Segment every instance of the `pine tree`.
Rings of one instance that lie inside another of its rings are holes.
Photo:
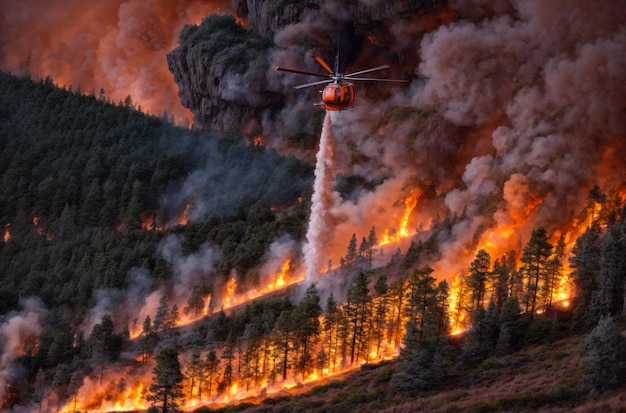
[[[581,385],[585,390],[594,391],[601,391],[612,388],[624,382],[624,364],[626,361],[624,339],[620,334],[618,329],[611,316],[601,318],[597,325],[584,340],[582,347],[586,354],[582,364],[583,370],[583,375],[581,381]]]
[[[470,274],[467,280],[468,286],[472,293],[473,300],[471,314],[480,307],[484,307],[484,300],[487,290],[487,283],[490,277],[491,258],[489,253],[486,250],[482,249],[477,252],[476,258],[472,262],[469,269]]]
[[[139,344],[142,356],[142,362],[147,362],[149,356],[152,350],[153,344],[153,339],[154,329],[153,331],[151,320],[149,315],[147,315],[143,323],[142,330],[141,334],[139,338]]]
[[[400,334],[402,327],[402,316],[406,299],[405,294],[405,290],[402,280],[392,283],[389,293],[390,297],[390,306],[393,310],[391,319],[393,320],[389,324],[389,333],[388,335],[393,342],[396,349],[400,343]]]
[[[168,322],[170,315],[170,311],[168,303],[168,299],[166,295],[161,295],[159,302],[153,322],[153,327],[156,337],[160,331],[167,329]]]
[[[200,286],[195,286],[192,290],[189,298],[187,302],[187,306],[182,310],[186,315],[193,311],[193,318],[197,317],[202,314],[205,308],[205,302],[204,297],[207,293],[205,289]]]
[[[465,343],[463,347],[462,362],[467,365],[474,365],[488,357],[494,348],[500,333],[500,324],[498,312],[494,302],[490,301],[487,311],[481,308],[476,313],[476,317],[472,329],[467,333]]]
[[[295,326],[297,322],[293,316],[293,311],[287,310],[283,310],[276,321],[272,336],[276,347],[277,357],[279,361],[278,371],[282,372],[282,381],[286,380],[290,362],[291,351],[293,348],[293,342],[295,338]]]
[[[153,407],[159,408],[160,413],[177,412],[179,408],[178,402],[184,399],[183,386],[183,375],[181,371],[181,366],[178,357],[178,350],[172,347],[165,347],[159,351],[155,358],[156,364],[153,370],[153,381],[149,387],[149,394],[146,399],[150,401]]]
[[[437,297],[435,283],[435,278],[430,275],[434,270],[428,265],[419,269],[415,269],[409,278],[407,288],[407,301],[405,309],[405,315],[412,323],[416,331],[418,341],[422,341],[434,337],[437,330],[435,319],[437,311],[436,312]]]
[[[367,320],[367,306],[370,300],[368,285],[369,281],[367,274],[361,270],[356,276],[348,292],[347,314],[351,324],[350,355],[350,362],[353,364],[358,361],[361,352],[356,350],[361,348],[361,341],[364,335],[365,324]]]
[[[505,302],[500,312],[500,333],[496,345],[497,350],[499,354],[505,354],[514,349],[514,345],[519,342],[523,332],[520,318],[521,310],[516,297],[509,297]]]
[[[309,372],[310,364],[312,357],[311,351],[316,342],[320,332],[320,326],[319,317],[322,312],[320,304],[320,298],[315,284],[313,283],[307,289],[303,298],[298,305],[296,309],[298,321],[298,326],[296,330],[297,337],[302,347],[299,366],[301,371],[303,380]]]
[[[400,351],[401,364],[400,371],[392,376],[390,383],[390,388],[410,396],[415,396],[421,391],[426,391],[439,388],[443,383],[445,375],[443,367],[443,350],[440,345],[436,342],[427,343],[419,339],[419,333],[414,322],[409,320],[403,342],[403,346]]]
[[[378,244],[378,240],[376,234],[375,228],[376,227],[372,226],[368,235],[367,242],[369,248],[368,253],[368,260],[370,267],[372,264],[372,258],[375,252],[376,252],[375,248]]]
[[[435,293],[435,305],[433,308],[433,314],[435,326],[435,337],[438,339],[449,334],[450,329],[449,306],[449,287],[447,281],[441,280],[437,286]]]
[[[374,309],[375,325],[374,336],[376,340],[376,355],[380,355],[380,348],[385,334],[385,322],[388,303],[387,302],[387,291],[388,293],[387,278],[385,275],[381,275],[378,279],[374,286],[374,290],[376,293],[375,305]]]
[[[349,242],[345,258],[345,262],[347,266],[351,264],[356,260],[357,256],[357,242],[356,235],[354,232]]]
[[[215,384],[219,381],[218,368],[220,361],[217,356],[214,350],[209,350],[206,357],[206,370],[208,390],[208,397],[211,397],[213,394],[213,389],[215,388]]]
[[[185,379],[188,384],[189,389],[188,394],[190,398],[194,398],[194,392],[196,389],[196,385],[199,389],[200,385],[198,378],[198,372],[200,364],[200,354],[198,351],[194,351],[192,354],[190,359],[185,368]],[[200,391],[195,391],[197,395]]]
[[[68,386],[67,393],[73,397],[73,412],[76,412],[77,401],[78,393],[83,384],[84,374],[78,369],[72,373],[70,381]]]
[[[526,292],[526,311],[531,322],[532,322],[536,310],[537,298],[541,283],[545,281],[549,277],[548,266],[548,261],[552,253],[553,246],[548,241],[547,233],[544,227],[540,227],[532,231],[531,237],[524,249],[521,259],[523,264],[522,271],[527,281]]]
[[[41,413],[42,403],[44,399],[46,388],[46,381],[45,374],[42,368],[39,368],[36,376],[35,383],[33,391],[33,401],[38,404],[38,409],[39,413]]]
[[[361,242],[359,245],[359,253],[358,255],[363,258],[366,258],[368,255],[369,250],[369,246],[366,238],[364,237],[363,237]]]
[[[626,251],[615,226],[608,229],[602,240],[602,246],[599,263],[599,271],[597,276],[598,282],[599,307],[601,315],[617,315],[623,309],[623,295],[624,283],[626,279],[625,269],[623,264]]]

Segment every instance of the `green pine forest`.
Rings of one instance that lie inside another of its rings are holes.
[[[364,365],[357,371],[314,387],[302,387],[302,394],[270,396],[214,409],[225,412],[379,411],[396,407],[401,411],[565,411],[582,406],[604,406],[604,411],[618,411],[626,402],[626,340],[622,332],[626,327],[626,203],[614,194],[606,194],[597,185],[587,196],[589,227],[576,242],[570,262],[564,261],[562,242],[552,244],[544,227],[536,228],[520,249],[498,258],[481,249],[463,278],[456,313],[449,312],[450,288],[428,265],[439,255],[437,238],[445,237],[455,217],[442,220],[425,242],[414,242],[403,255],[399,250],[384,268],[370,267],[377,243],[375,230],[353,236],[336,274],[346,280],[337,293],[345,302],[332,295],[322,300],[315,284],[309,285],[299,301],[280,295],[257,301],[229,314],[221,311],[194,324],[188,332],[174,327],[181,314],[207,304],[192,293],[186,308],[178,308],[162,296],[156,313],[140,321],[142,333],[131,341],[127,325],[105,313],[86,338],[78,330],[96,300],[93,291],[101,289],[130,290],[132,268],[149,272],[151,292],[172,278],[172,266],[158,254],[158,246],[168,235],[178,234],[184,255],[195,253],[209,242],[221,251],[216,280],[197,286],[206,294],[236,269],[245,287],[253,284],[262,259],[273,240],[285,235],[300,241],[306,232],[313,167],[303,162],[242,141],[241,131],[192,131],[171,125],[167,115],[153,116],[142,113],[128,97],[124,102],[111,102],[104,91],[86,93],[58,88],[51,79],[35,80],[0,73],[0,234],[6,234],[0,244],[0,320],[3,324],[35,296],[47,310],[38,344],[26,343],[7,381],[2,411],[32,406],[77,404],[79,390],[86,377],[100,381],[108,364],[155,363],[145,397],[154,412],[178,411],[190,399],[202,400],[228,392],[235,382],[241,388],[254,388],[290,378],[302,382],[315,371],[335,371],[346,365]],[[542,371],[547,364],[533,365],[541,359],[550,366],[567,365],[549,387],[485,401],[473,401],[471,391],[508,374],[507,369]],[[567,264],[574,268],[570,278],[578,293],[568,310],[554,301],[555,281]],[[373,364],[369,355],[390,342],[402,343],[398,359]],[[192,194],[178,191],[197,170],[202,172],[205,190]],[[128,383],[121,380],[110,386],[111,397],[124,392]],[[463,314],[465,334],[449,335]],[[176,224],[188,205],[190,218],[184,226]],[[125,351],[141,355],[132,362],[122,360]]]

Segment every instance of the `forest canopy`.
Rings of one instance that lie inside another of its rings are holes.
[[[167,266],[157,254],[157,245],[167,233],[174,231],[186,238],[184,246],[189,253],[208,241],[219,246],[236,241],[237,247],[224,250],[224,276],[234,267],[244,272],[257,264],[272,240],[287,233],[298,239],[304,229],[307,202],[298,202],[310,185],[312,167],[292,157],[283,157],[271,150],[225,138],[216,131],[196,132],[170,124],[166,112],[161,116],[146,115],[133,105],[131,97],[115,104],[108,99],[104,90],[86,93],[58,88],[50,78],[38,81],[0,73],[0,223],[5,241],[0,243],[1,273],[4,281],[0,287],[0,314],[15,309],[20,298],[37,295],[51,308],[87,308],[93,305],[92,289],[126,287],[129,269],[139,267],[148,270],[153,276],[153,288],[168,276]],[[270,208],[279,205],[297,205],[295,209],[278,217]],[[238,225],[248,227],[249,231],[231,231]],[[190,225],[176,226],[184,218]]]

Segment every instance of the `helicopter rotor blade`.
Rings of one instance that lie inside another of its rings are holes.
[[[298,74],[305,75],[320,77],[328,78],[330,76],[327,74],[322,74],[310,72],[287,68],[279,67],[278,66],[275,69],[276,71],[280,71]]]
[[[347,77],[362,74],[372,72],[374,71],[386,69],[390,67],[389,65],[383,65],[378,67],[377,67],[359,71],[353,73],[347,74],[344,76]]]
[[[314,82],[309,83],[296,86],[295,85],[295,89],[300,89],[312,86],[324,84],[329,83],[333,81],[332,79],[328,79],[330,80],[326,80]]]
[[[332,69],[330,67],[320,56],[314,55],[313,56],[313,57],[318,64],[322,67],[331,75],[335,74],[334,73]]]
[[[390,82],[394,82],[407,83],[410,81],[406,80],[395,79],[375,78],[357,78],[345,76],[343,79],[351,81],[373,81]]]

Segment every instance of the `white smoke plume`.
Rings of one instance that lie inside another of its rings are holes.
[[[333,189],[333,145],[331,112],[327,111],[325,117],[321,135],[315,171],[314,191],[312,196],[310,217],[306,236],[307,242],[303,249],[305,259],[306,279],[311,282],[318,276],[325,267],[324,259],[326,256],[321,253],[325,245],[331,242],[334,234],[333,218],[331,214],[331,207],[337,202],[337,195]]]
[[[0,400],[4,397],[7,383],[11,376],[12,371],[14,367],[13,363],[16,358],[28,350],[23,347],[34,342],[28,338],[34,338],[37,345],[42,329],[41,323],[47,312],[42,302],[37,298],[29,298],[21,301],[22,310],[17,312],[13,312],[6,315],[6,319],[0,326]],[[32,356],[36,353],[36,348],[32,348],[33,353]]]
[[[169,297],[171,303],[178,303],[179,308],[183,309],[179,303],[185,303],[189,296],[189,294],[194,287],[203,282],[209,282],[214,274],[216,267],[222,258],[221,253],[217,248],[209,244],[203,244],[198,251],[188,255],[184,255],[181,250],[181,238],[175,235],[169,235],[161,244],[159,250],[164,259],[172,265],[173,273],[173,280]]]
[[[276,274],[281,272],[283,264],[289,260],[291,261],[289,264],[289,270],[296,270],[293,260],[298,251],[299,246],[297,242],[292,239],[289,235],[284,235],[271,243],[268,251],[263,258],[263,263],[260,270],[261,285],[271,285],[275,280]]]
[[[146,316],[153,318],[158,307],[161,296],[166,295],[170,306],[177,305],[180,312],[185,307],[190,294],[194,287],[204,282],[209,283],[217,265],[221,259],[221,254],[218,249],[208,244],[204,245],[196,252],[186,255],[182,252],[180,236],[170,235],[159,244],[158,252],[172,267],[172,279],[164,284],[157,290],[150,292],[151,277],[147,269],[133,268],[129,274],[129,286],[126,290],[110,289],[95,290],[96,304],[90,311],[81,326],[81,330],[87,337],[96,324],[100,322],[103,315],[110,314],[118,327],[126,322],[131,333],[141,329],[142,323]]]
[[[132,331],[137,328],[137,323],[143,321],[143,319],[137,319],[136,315],[140,313],[149,301],[148,297],[151,279],[149,271],[142,268],[132,268],[129,272],[128,288],[124,290],[116,289],[99,289],[94,291],[93,294],[96,300],[96,305],[89,312],[81,325],[81,330],[86,338],[88,337],[96,324],[100,323],[103,316],[107,314],[111,315],[118,328],[128,327]],[[154,309],[156,310],[158,303],[158,297]],[[123,326],[122,323],[129,324]]]

